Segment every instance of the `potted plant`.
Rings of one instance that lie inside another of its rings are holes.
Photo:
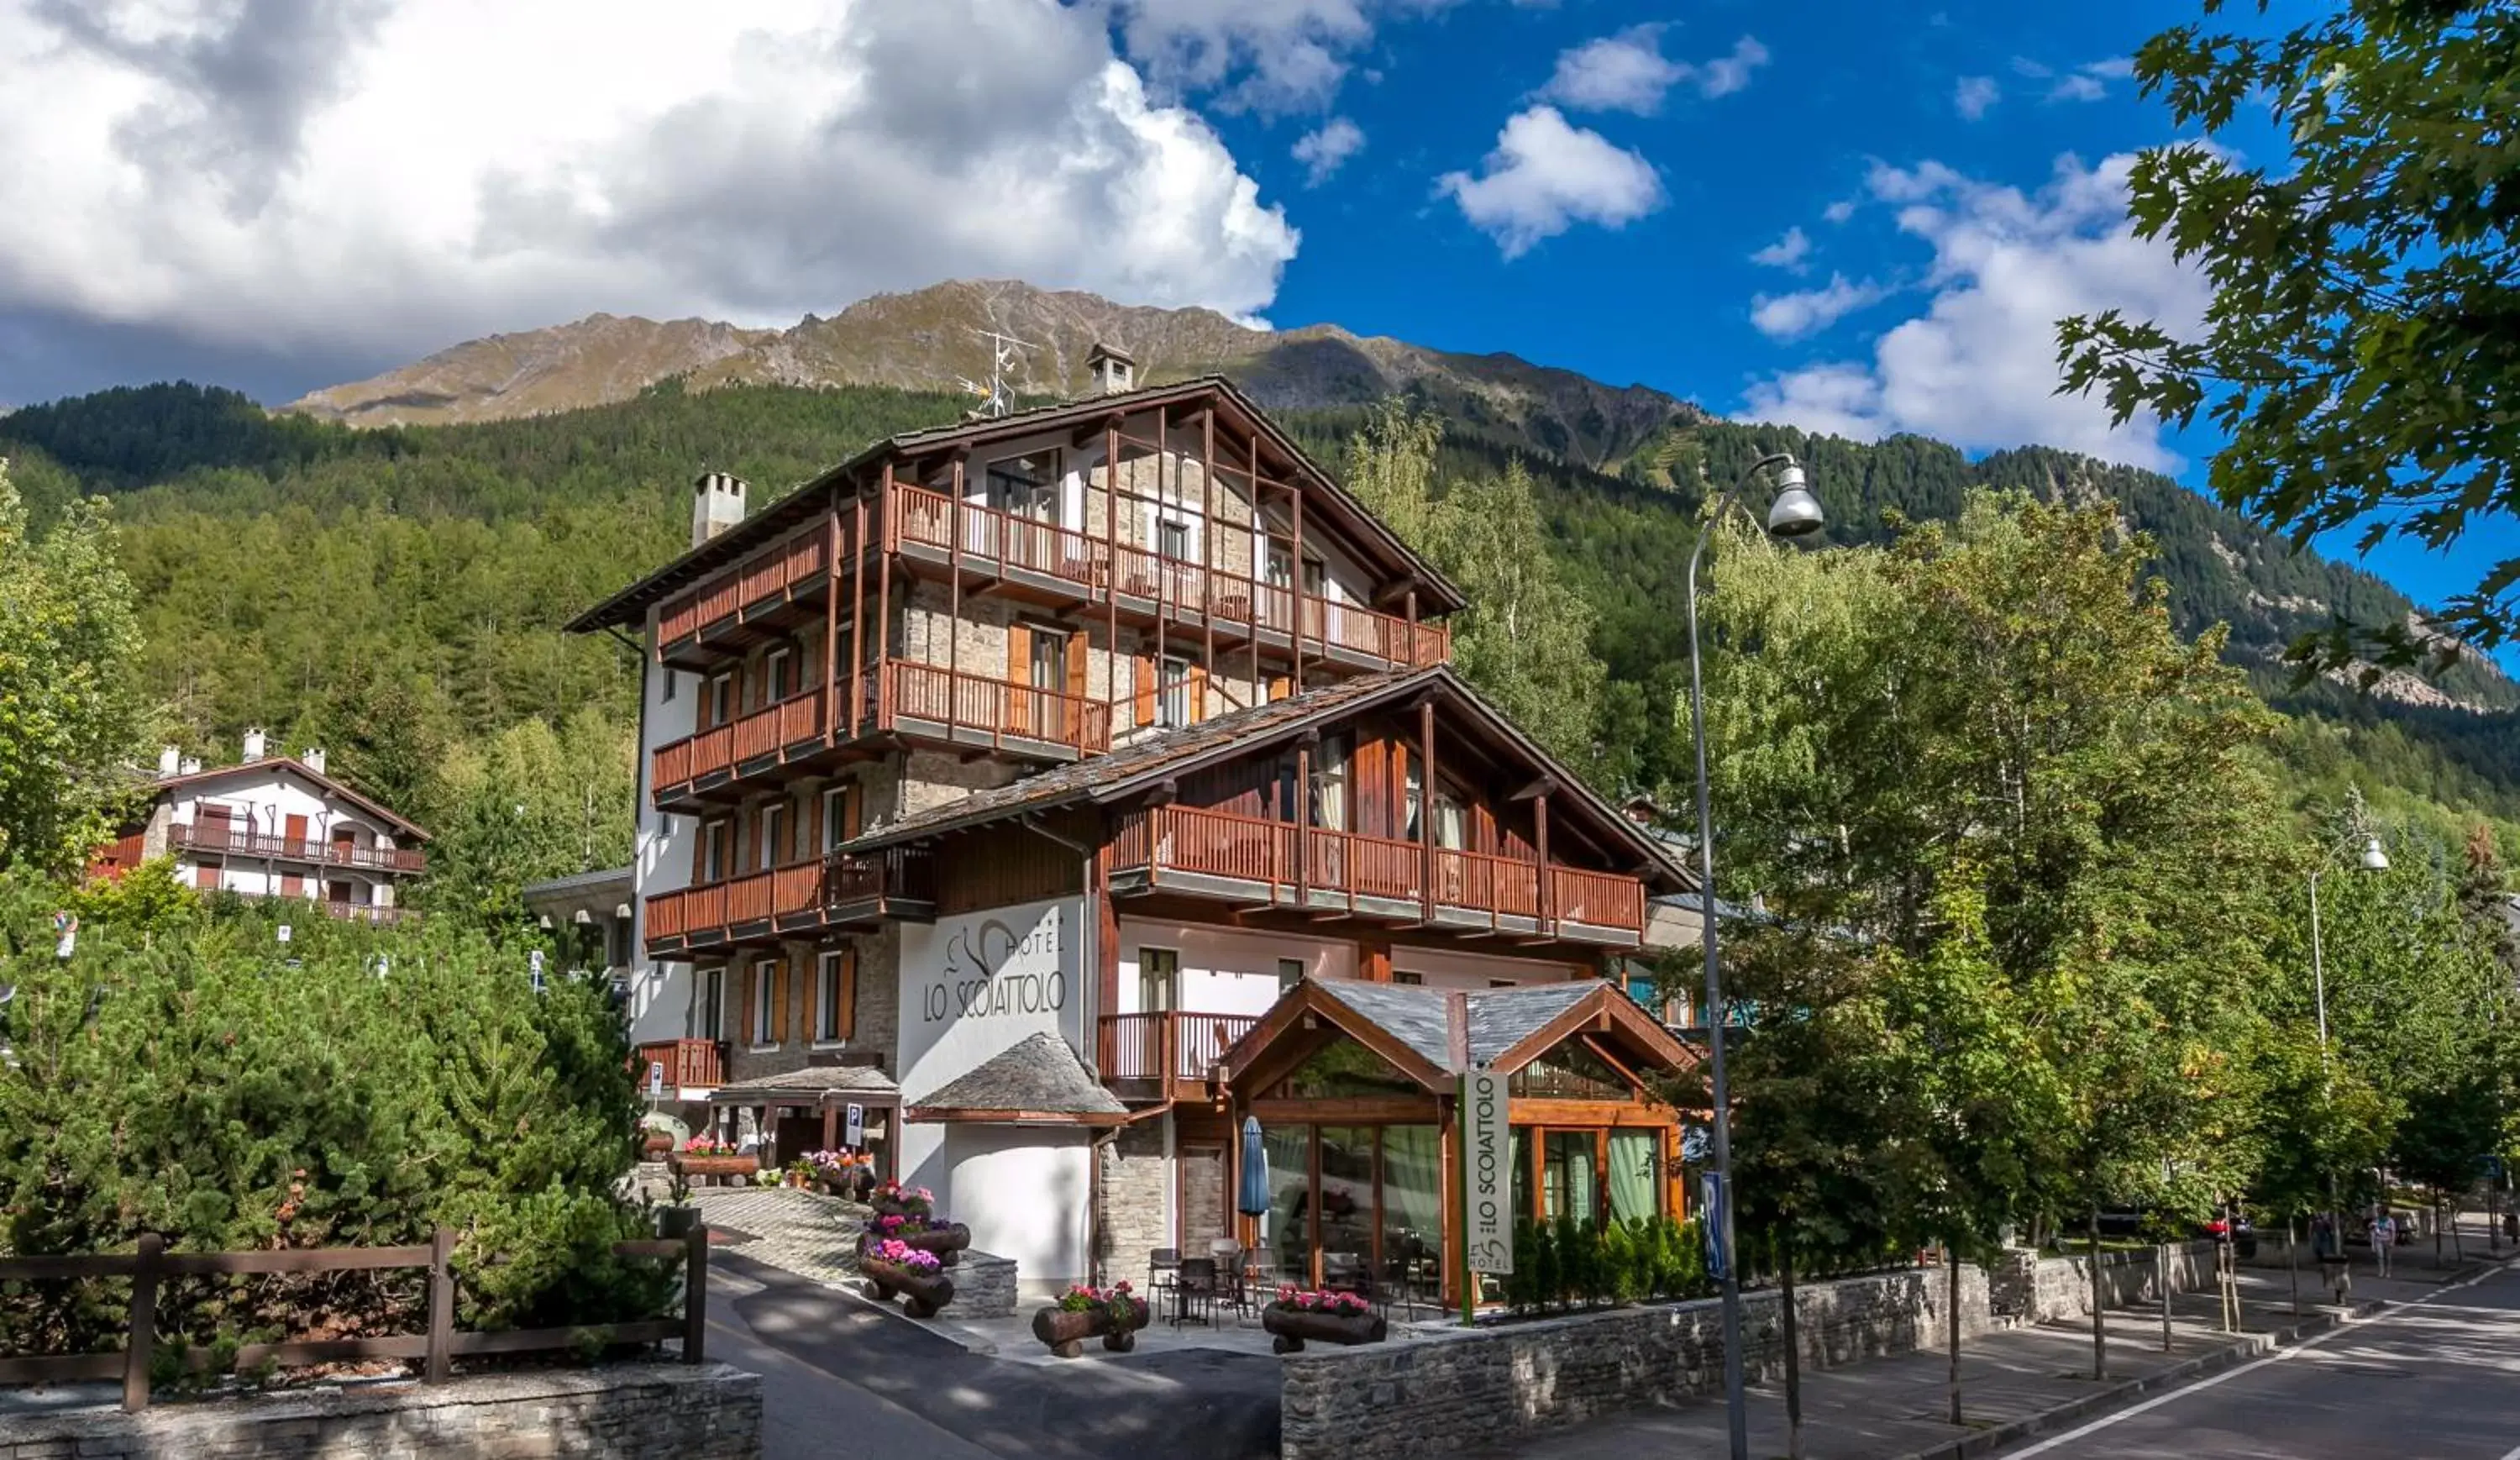
[[[807,1154],[806,1160],[812,1167],[815,1181],[827,1195],[860,1200],[873,1182],[872,1157],[845,1151],[818,1151]]]
[[[1128,1352],[1134,1348],[1136,1333],[1147,1326],[1150,1316],[1148,1303],[1131,1293],[1131,1285],[1125,1280],[1108,1289],[1073,1285],[1054,1304],[1038,1309],[1032,1322],[1032,1333],[1058,1358],[1081,1357],[1085,1339],[1099,1336],[1107,1351]]]
[[[756,1156],[740,1153],[732,1146],[709,1135],[698,1135],[683,1144],[683,1148],[668,1158],[668,1169],[679,1175],[701,1181],[712,1179],[747,1184],[759,1167]]]
[[[1305,1291],[1282,1286],[1275,1300],[1262,1310],[1262,1327],[1273,1336],[1273,1349],[1280,1354],[1301,1351],[1308,1340],[1347,1346],[1383,1342],[1387,1336],[1387,1320],[1372,1312],[1366,1300],[1354,1294]]]
[[[940,1260],[933,1255],[911,1248],[895,1240],[872,1243],[860,1257],[860,1270],[874,1288],[878,1299],[889,1300],[897,1294],[905,1300],[906,1311],[914,1318],[932,1318],[954,1296],[953,1282],[942,1273]]]
[[[968,1225],[932,1215],[878,1214],[869,1220],[866,1233],[860,1238],[861,1252],[869,1242],[890,1240],[937,1255],[945,1267],[959,1265],[959,1254],[969,1246],[970,1237]]]
[[[801,1190],[809,1186],[814,1178],[814,1167],[806,1159],[798,1158],[786,1167],[784,1173],[784,1184],[788,1187]]]
[[[686,1237],[697,1223],[700,1213],[692,1203],[692,1187],[689,1178],[677,1169],[670,1177],[666,1205],[655,1209],[655,1232],[660,1239],[672,1240]]]
[[[926,1216],[932,1213],[933,1194],[926,1188],[905,1186],[896,1180],[887,1180],[875,1189],[870,1204],[878,1215]]]

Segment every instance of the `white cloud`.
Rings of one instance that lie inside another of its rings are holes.
[[[1879,301],[1888,290],[1870,281],[1852,283],[1842,274],[1832,274],[1828,284],[1819,289],[1773,297],[1762,295],[1755,298],[1751,318],[1755,327],[1774,340],[1788,341],[1822,331],[1846,314]]]
[[[0,0],[0,55],[35,60],[43,84],[0,87],[0,307],[161,331],[194,341],[386,355],[604,309],[781,324],[873,292],[987,274],[1249,316],[1268,304],[1299,238],[1195,113],[1151,102],[1098,14],[1031,0],[802,0],[777,9],[642,0],[364,0],[338,5],[239,7],[228,0]]]
[[[2061,77],[2048,95],[2048,101],[2093,102],[2103,99],[2107,93],[2105,85],[2099,78],[2087,74],[2078,72]]]
[[[1879,336],[1868,361],[1822,361],[1762,381],[1748,389],[1742,418],[1783,422],[1860,439],[1915,431],[1979,450],[2041,442],[2144,467],[2174,471],[2181,463],[2150,417],[2112,429],[2104,405],[2088,397],[2056,394],[2055,321],[2067,315],[2113,307],[2161,322],[2174,336],[2193,337],[2211,293],[2199,274],[2174,260],[2167,245],[2135,239],[2125,212],[2133,156],[2118,154],[2093,166],[2062,157],[2046,186],[2034,193],[1975,180],[1931,161],[1910,170],[1876,165],[1868,183],[1874,199],[1900,205],[1899,227],[1932,250],[1923,285],[1932,293],[1927,310]]]
[[[1859,205],[1856,200],[1841,200],[1830,203],[1822,211],[1823,220],[1832,224],[1841,224],[1851,219]]]
[[[1965,76],[1958,79],[1955,89],[1954,102],[1957,111],[1963,118],[1972,121],[1982,118],[2001,97],[2001,88],[1991,76]]]
[[[1326,108],[1334,98],[1356,55],[1372,41],[1379,22],[1446,10],[1459,0],[1108,0],[1111,19],[1128,54],[1159,91],[1213,93],[1222,107],[1282,114]],[[908,4],[908,0],[876,0],[879,3]]]
[[[1750,254],[1751,261],[1768,266],[1799,270],[1812,249],[1810,238],[1797,226],[1793,226],[1775,243]]]
[[[1551,80],[1536,96],[1577,111],[1622,111],[1647,116],[1659,111],[1670,88],[1683,83],[1692,84],[1705,98],[1721,97],[1747,87],[1752,69],[1769,62],[1769,52],[1753,36],[1742,36],[1728,55],[1700,64],[1668,60],[1660,50],[1663,24],[1645,23],[1561,52]]]
[[[2052,68],[2027,57],[2015,56],[2010,59],[2010,67],[2016,74],[2033,79],[2043,79],[2055,74]]]
[[[1318,187],[1338,171],[1366,143],[1365,133],[1352,119],[1335,117],[1298,140],[1291,151],[1292,158],[1308,166],[1307,187]]]
[[[2135,65],[2133,58],[2121,56],[2105,59],[2086,65],[2081,69],[2092,76],[2113,79],[2126,79],[2134,76]]]
[[[1636,152],[1620,149],[1594,131],[1571,126],[1553,107],[1534,106],[1509,118],[1477,176],[1458,171],[1440,177],[1437,191],[1455,198],[1465,219],[1496,239],[1508,259],[1521,254],[1541,240],[1561,233],[1578,221],[1615,228],[1656,210],[1666,199],[1652,165]]]

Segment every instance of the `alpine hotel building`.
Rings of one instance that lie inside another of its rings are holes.
[[[1647,1097],[1646,1076],[1692,1058],[1610,975],[1643,940],[1649,898],[1684,887],[1665,850],[1491,710],[1449,666],[1448,617],[1463,599],[1221,378],[1134,389],[1127,357],[1098,348],[1086,399],[882,440],[747,518],[740,480],[700,478],[690,552],[581,616],[571,627],[638,637],[646,661],[636,904],[643,949],[667,976],[644,1030],[680,1010],[680,1035],[642,1048],[693,1112],[760,1132],[782,1160],[855,1139],[1036,1284],[1145,1276],[1150,1253],[1238,1236],[1264,1245],[1284,1280],[1449,1290],[1456,1076],[1475,1063],[1509,1075],[1517,1205],[1530,1213],[1635,1216],[1677,1208],[1680,1116]],[[1271,1211],[1256,1222],[1235,1211],[1240,1129],[1256,1117],[1270,1159]]]

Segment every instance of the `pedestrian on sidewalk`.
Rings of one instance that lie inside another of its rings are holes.
[[[2391,1276],[2393,1251],[2398,1237],[2398,1226],[2390,1209],[2382,1206],[2370,1226],[2370,1237],[2375,1255],[2376,1276],[2384,1278]]]

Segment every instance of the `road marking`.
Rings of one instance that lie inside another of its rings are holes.
[[[2386,1322],[2413,1308],[2429,1305],[2441,1296],[2472,1286],[2520,1265],[2520,1258],[2513,1258],[2443,1287],[2428,1295],[2365,1317],[2350,1317],[2325,1332],[2264,1357],[2168,1392],[2005,1456],[2003,1460],[2025,1460],[2098,1432],[2154,1409],[2308,1351],[2366,1324]],[[2520,1447],[2498,1458],[2502,1460],[2520,1460]]]

